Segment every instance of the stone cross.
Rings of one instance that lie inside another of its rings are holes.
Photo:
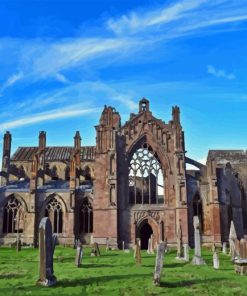
[[[216,250],[215,250],[213,254],[213,265],[214,269],[219,269],[219,256]]]
[[[227,254],[227,242],[223,242],[222,248],[222,252],[225,254]]]
[[[141,251],[139,243],[137,241],[136,248],[136,254],[135,259],[136,257],[136,263],[137,265],[141,265]]]
[[[39,227],[39,250],[40,256],[39,275],[39,279],[37,283],[38,284],[46,286],[53,286],[56,282],[56,278],[53,273],[53,253],[54,249],[52,237],[52,226],[50,221],[48,217],[46,217],[41,220]]]
[[[83,250],[82,245],[80,242],[77,244],[76,252],[75,265],[78,267],[80,267],[83,254]]]
[[[234,223],[232,220],[231,223],[229,237],[229,244],[230,250],[229,254],[230,254],[232,261],[237,256],[236,252],[236,248],[235,244],[237,239],[237,236],[235,228]]]
[[[100,256],[101,255],[100,252],[98,243],[95,242],[94,244],[94,248],[96,252],[96,256]]]
[[[188,244],[184,244],[183,247],[184,251],[183,249],[184,253],[184,259],[187,263],[189,260],[189,245]]]
[[[163,261],[165,249],[165,244],[166,243],[162,242],[158,245],[157,249],[156,260],[154,273],[153,282],[154,285],[159,286],[160,284],[161,276],[163,265]]]
[[[194,252],[194,256],[192,260],[192,264],[195,265],[201,265],[205,264],[205,262],[203,258],[201,256],[201,246],[200,229],[200,225],[198,216],[194,216],[193,220],[194,232],[195,248]]]
[[[177,230],[177,258],[181,258],[183,257],[183,253],[182,238],[182,230],[180,224]]]

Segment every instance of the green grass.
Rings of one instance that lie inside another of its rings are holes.
[[[193,266],[189,263],[180,262],[175,259],[175,251],[171,251],[165,256],[163,273],[160,287],[154,287],[152,282],[155,260],[155,255],[148,255],[143,250],[142,255],[142,266],[136,266],[133,256],[133,252],[127,253],[120,251],[106,251],[101,249],[102,257],[90,257],[90,249],[85,247],[82,265],[79,269],[74,264],[75,250],[71,248],[64,248],[57,245],[54,256],[54,269],[58,282],[55,287],[47,287],[35,286],[38,279],[39,257],[37,249],[23,248],[21,252],[17,253],[14,248],[10,248],[4,247],[0,248],[0,295],[60,295],[121,295],[126,296],[131,295],[135,296],[142,295],[224,295],[247,295],[247,276],[236,275],[228,255],[220,254],[220,270],[214,270],[212,266],[212,253],[207,250],[203,250],[203,256],[207,264],[206,266]],[[190,256],[192,260],[193,251],[191,250]]]

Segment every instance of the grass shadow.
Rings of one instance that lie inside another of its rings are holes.
[[[213,278],[208,279],[199,279],[184,281],[174,282],[170,283],[166,282],[162,282],[160,283],[160,287],[170,288],[174,288],[190,286],[198,284],[205,284],[205,283],[217,281],[226,280],[226,278]]]
[[[143,276],[150,276],[150,274],[148,272],[147,274],[143,274],[125,275],[115,275],[103,276],[87,278],[78,279],[68,280],[70,279],[65,279],[57,282],[56,287],[73,287],[77,285],[85,286],[86,285],[94,284],[100,282],[104,283],[104,282],[108,281],[117,280],[122,280],[132,278],[139,278],[137,277],[143,278]]]

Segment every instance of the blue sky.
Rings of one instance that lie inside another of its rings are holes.
[[[204,160],[209,149],[246,149],[247,133],[246,115],[247,107],[247,37],[247,6],[245,0],[188,0],[169,1],[121,0],[76,1],[0,0],[0,138],[7,129],[13,134],[12,154],[18,146],[37,146],[38,131],[43,130],[47,131],[47,145],[72,145],[75,131],[80,130],[84,145],[95,145],[94,127],[98,122],[100,114],[105,104],[114,106],[121,114],[123,124],[127,120],[130,112],[137,112],[137,105],[140,98],[147,97],[150,101],[152,111],[154,115],[166,121],[170,121],[172,105],[179,105],[181,109],[181,119],[185,134],[187,155],[198,160]]]

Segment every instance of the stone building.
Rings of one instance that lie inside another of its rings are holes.
[[[115,248],[124,240],[126,246],[131,246],[139,236],[142,247],[146,248],[151,233],[156,241],[166,240],[169,245],[175,245],[177,229],[181,226],[184,243],[188,242],[193,246],[193,216],[198,214],[201,224],[202,240],[204,244],[220,244],[228,239],[230,221],[234,220],[239,238],[246,234],[246,215],[247,151],[209,150],[206,166],[185,156],[184,134],[180,121],[180,109],[176,106],[172,108],[172,118],[168,122],[155,118],[151,112],[148,100],[142,99],[139,103],[139,113],[130,115],[129,120],[122,126],[120,114],[114,108],[105,106],[96,129],[96,147],[82,146],[79,131],[75,134],[73,147],[52,147],[46,145],[46,132],[39,132],[39,142],[37,147],[19,147],[11,156],[11,134],[7,131],[4,136],[0,194],[0,244],[15,243],[17,232],[21,233],[21,243],[37,245],[38,241],[38,226],[42,217],[50,216],[54,232],[58,234],[59,243],[72,245],[75,239],[79,239],[84,243],[98,242],[105,245],[107,240]],[[186,163],[195,166],[196,170],[186,169]]]

